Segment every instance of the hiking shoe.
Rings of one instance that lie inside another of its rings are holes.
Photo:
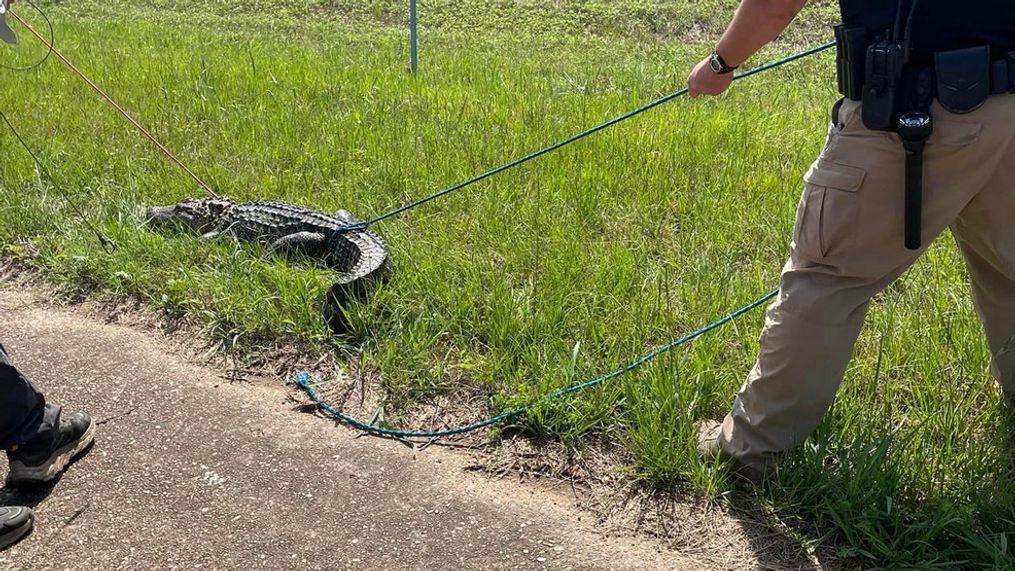
[[[69,415],[63,415],[57,428],[49,434],[38,437],[7,452],[10,466],[7,482],[8,486],[40,484],[53,480],[79,455],[91,445],[94,439],[94,422],[86,413],[77,413]]]
[[[722,423],[709,419],[700,421],[697,426],[697,451],[700,457],[706,460],[714,460],[720,457],[723,452],[718,441],[721,431]]]
[[[23,538],[32,530],[34,518],[33,513],[29,508],[23,507],[0,507],[0,550],[5,549]]]
[[[714,420],[704,420],[698,423],[697,452],[702,459],[708,461],[724,460],[730,462],[730,475],[754,484],[759,484],[765,480],[771,470],[761,467],[745,464],[729,455],[721,446],[719,440],[722,430],[722,423]]]

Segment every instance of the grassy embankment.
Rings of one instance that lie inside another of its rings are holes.
[[[330,276],[312,268],[260,262],[255,249],[138,229],[142,207],[199,194],[189,182],[54,61],[34,73],[4,73],[0,93],[3,109],[43,156],[57,180],[119,244],[113,255],[104,254],[57,191],[43,182],[9,133],[0,133],[0,234],[10,258],[22,258],[65,291],[97,298],[137,298],[171,318],[186,319],[210,341],[241,352],[293,341],[313,352],[339,350],[379,371],[390,394],[389,416],[413,402],[449,392],[488,400],[494,412],[612,368],[759,296],[774,285],[788,245],[801,174],[820,148],[833,93],[830,55],[746,81],[719,102],[677,102],[377,228],[392,244],[398,277],[368,303],[351,309],[356,334],[340,342],[329,338],[316,309]],[[402,2],[216,1],[181,7],[177,2],[86,2],[50,5],[59,46],[223,193],[237,199],[278,198],[368,218],[681,87],[689,66],[708,49],[732,2],[433,2],[422,6],[423,66],[418,76],[407,75]],[[1012,564],[1008,543],[1013,537],[1012,424],[999,407],[958,255],[947,237],[902,282],[877,299],[837,405],[815,437],[789,458],[779,484],[759,494],[782,517],[830,531],[846,553],[886,564]],[[648,486],[717,497],[723,490],[721,469],[700,463],[693,453],[693,422],[723,413],[753,359],[761,316],[759,312],[604,387],[538,409],[519,423],[521,429],[580,448],[593,439],[612,439],[628,450],[630,478]],[[834,9],[825,1],[814,6],[770,56],[828,39]],[[22,64],[40,53],[24,45],[16,54]]]

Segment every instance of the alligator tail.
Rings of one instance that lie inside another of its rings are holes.
[[[350,326],[345,311],[346,306],[351,300],[363,301],[372,290],[389,279],[393,272],[393,268],[388,248],[383,239],[369,231],[356,231],[343,234],[338,239],[346,240],[359,251],[359,256],[352,268],[342,273],[339,278],[328,291],[323,312],[327,323],[335,335],[349,333]]]

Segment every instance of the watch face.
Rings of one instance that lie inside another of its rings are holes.
[[[723,70],[723,66],[716,54],[713,54],[710,59],[710,65],[712,70],[716,73],[721,73]]]

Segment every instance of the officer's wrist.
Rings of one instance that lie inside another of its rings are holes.
[[[739,66],[730,63],[717,48],[711,54],[708,59],[711,71],[719,75],[726,75],[734,72]]]

